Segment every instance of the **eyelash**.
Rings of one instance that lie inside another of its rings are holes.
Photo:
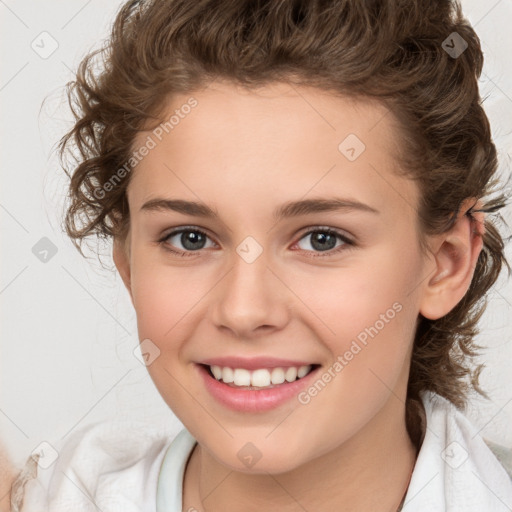
[[[337,248],[324,251],[318,251],[317,252],[307,257],[327,257],[335,255],[343,251],[349,250],[357,245],[342,233],[332,228],[321,226],[315,226],[302,234],[296,243],[311,234],[319,232],[337,236],[344,243]],[[191,257],[196,253],[200,252],[202,250],[192,251],[178,251],[171,248],[170,244],[166,243],[168,239],[177,234],[189,231],[190,232],[196,232],[201,234],[208,238],[210,238],[206,232],[194,226],[185,226],[178,229],[174,230],[157,241],[167,251],[181,257]],[[313,251],[305,251],[309,253]]]

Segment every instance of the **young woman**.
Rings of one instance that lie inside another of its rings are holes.
[[[62,154],[77,149],[78,165],[70,171],[70,202],[66,218],[67,232],[77,244],[92,234],[113,239],[113,258],[134,305],[143,357],[159,393],[186,428],[174,440],[100,424],[79,433],[61,451],[54,470],[17,484],[25,489],[24,510],[181,511],[457,511],[512,510],[512,483],[504,459],[500,462],[463,413],[470,386],[480,392],[474,340],[484,298],[506,263],[502,236],[484,214],[503,207],[504,195],[492,196],[498,159],[477,87],[484,60],[478,38],[455,2],[429,0],[360,2],[345,0],[276,1],[220,0],[128,1],[118,14],[98,72],[94,53],[85,58],[69,91],[78,120],[61,142]]]

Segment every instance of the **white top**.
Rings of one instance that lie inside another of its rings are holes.
[[[46,469],[38,468],[38,475],[26,483],[22,512],[121,512],[182,512],[182,493],[184,469],[196,441],[186,429],[181,430],[171,443],[166,434],[124,422],[96,424],[77,433],[64,445],[56,462]],[[512,450],[489,443],[495,454],[478,434],[473,424],[448,401],[432,392],[424,392],[422,396],[427,418],[427,431],[416,462],[402,512],[456,512],[477,511],[510,512],[512,508]]]

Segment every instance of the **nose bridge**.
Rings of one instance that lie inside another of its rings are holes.
[[[214,320],[217,325],[227,327],[240,337],[250,337],[256,329],[262,326],[266,326],[267,330],[271,328],[282,328],[287,320],[287,298],[283,286],[268,267],[273,266],[268,253],[253,237],[248,237],[237,246],[233,256],[231,268],[221,281],[214,308]]]

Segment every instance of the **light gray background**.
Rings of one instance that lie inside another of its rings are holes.
[[[0,435],[16,464],[22,464],[29,453],[44,440],[58,446],[73,431],[92,422],[114,419],[135,419],[155,425],[170,433],[177,432],[182,426],[162,400],[133,351],[138,343],[135,318],[129,298],[118,275],[101,269],[97,261],[85,261],[61,232],[60,217],[67,182],[52,151],[56,143],[69,127],[71,118],[64,99],[63,88],[83,55],[105,38],[120,1],[70,0],[37,2],[25,0],[0,0],[1,67],[0,76],[2,183],[0,194],[1,267],[0,282],[1,315],[0,320]],[[490,119],[503,173],[510,174],[512,149],[512,72],[510,63],[512,6],[510,0],[490,1],[464,0],[461,5],[481,39],[486,62],[480,85],[485,108]],[[512,281],[505,282],[504,274],[490,299],[482,324],[484,332],[478,341],[487,347],[484,359],[488,366],[482,375],[482,386],[492,395],[492,403],[474,399],[467,414],[485,437],[512,447]],[[57,247],[56,255],[43,264],[32,252],[33,246],[45,236]],[[111,265],[109,247],[104,247],[104,264]],[[512,227],[511,208],[502,214]],[[52,44],[59,47],[48,57]],[[512,251],[508,246],[507,256],[512,262]]]

